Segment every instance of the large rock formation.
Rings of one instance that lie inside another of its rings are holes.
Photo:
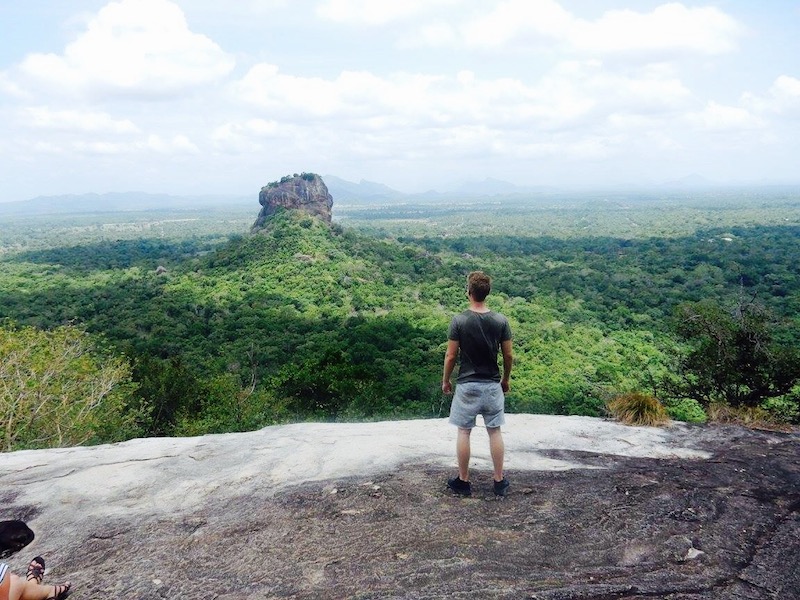
[[[272,182],[262,188],[259,195],[259,202],[262,208],[253,226],[253,230],[263,227],[267,219],[279,209],[297,210],[302,211],[322,219],[327,223],[331,223],[331,211],[333,203],[333,199],[321,177],[312,173],[302,173],[301,175],[285,176],[279,181]]]
[[[508,414],[504,433],[511,491],[503,501],[494,501],[486,433],[473,433],[473,498],[453,498],[444,483],[454,471],[456,431],[443,419],[369,423],[307,423],[270,427],[254,432],[186,438],[143,439],[102,446],[0,453],[0,519],[24,519],[37,536],[32,544],[6,561],[23,577],[28,561],[38,554],[47,560],[46,582],[73,581],[76,600],[127,598],[142,600],[247,600],[278,598],[301,600],[463,598],[574,600],[624,598],[628,600],[792,600],[800,588],[800,434],[774,434],[727,426],[630,427],[587,417]]]

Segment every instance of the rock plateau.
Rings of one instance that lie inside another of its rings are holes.
[[[508,475],[512,484],[509,496],[499,501],[492,495],[487,433],[480,429],[473,434],[473,498],[452,497],[444,485],[454,466],[455,430],[443,419],[369,423],[307,423],[270,427],[255,432],[184,438],[143,439],[103,446],[0,453],[0,519],[24,519],[37,535],[32,544],[6,561],[20,574],[35,554],[47,559],[46,582],[73,581],[75,600],[117,598],[210,600],[296,599],[300,600],[473,598],[511,600],[798,600],[800,594],[800,436],[722,426],[628,427],[599,418],[511,414],[505,427]]]

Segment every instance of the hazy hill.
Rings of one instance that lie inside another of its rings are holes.
[[[163,194],[152,194],[141,192],[112,192],[101,194],[91,193],[75,195],[40,196],[26,201],[0,203],[0,215],[20,216],[37,215],[154,210],[183,209],[192,209],[239,205],[253,205],[257,212],[258,204],[257,193],[251,197],[220,195],[179,196]]]
[[[367,203],[383,202],[402,198],[406,195],[383,184],[364,180],[357,183],[351,182],[332,175],[324,175],[323,179],[335,202],[354,203]]]
[[[414,203],[432,205],[456,201],[477,204],[487,200],[498,200],[516,202],[532,202],[538,199],[557,203],[574,202],[576,198],[588,199],[616,195],[627,199],[665,201],[664,193],[680,194],[685,201],[698,192],[721,194],[726,197],[759,196],[766,194],[798,194],[798,186],[720,186],[696,174],[646,188],[571,189],[546,186],[522,186],[494,178],[456,183],[440,190],[433,189],[419,193],[401,192],[381,183],[364,180],[351,182],[330,174],[322,177],[334,200],[334,207],[370,207]],[[156,210],[185,210],[252,206],[255,212],[259,210],[258,193],[256,189],[252,195],[217,194],[199,195],[175,195],[138,192],[122,192],[75,194],[40,196],[29,200],[14,202],[0,202],[0,216],[33,216]]]

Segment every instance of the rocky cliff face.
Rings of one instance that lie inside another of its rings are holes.
[[[262,227],[268,218],[280,208],[291,210],[300,210],[322,219],[327,223],[331,223],[331,211],[333,203],[333,199],[321,177],[311,173],[302,173],[304,174],[284,177],[279,181],[273,182],[262,188],[259,195],[259,202],[262,208],[252,229],[258,229]]]

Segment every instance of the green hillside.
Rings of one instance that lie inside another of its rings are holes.
[[[796,418],[798,324],[800,227],[797,223],[699,228],[684,235],[654,237],[524,234],[539,225],[531,217],[561,218],[557,212],[510,211],[503,218],[510,228],[487,219],[482,232],[469,225],[462,236],[432,210],[426,225],[402,225],[402,220],[353,219],[331,226],[302,213],[278,213],[260,233],[153,238],[141,235],[6,252],[0,262],[0,313],[11,320],[5,335],[29,326],[40,332],[65,325],[82,329],[130,366],[128,398],[117,407],[130,418],[115,432],[100,428],[94,441],[134,435],[176,435],[245,430],[280,422],[309,419],[350,420],[446,415],[448,401],[439,390],[448,319],[465,306],[464,278],[470,270],[483,269],[496,279],[489,306],[508,315],[515,333],[515,367],[508,402],[511,411],[601,415],[608,399],[625,392],[645,392],[673,405],[675,416],[697,415],[700,406],[728,399],[735,404],[770,405],[784,418]],[[724,369],[730,378],[718,381],[697,370],[705,343],[722,329],[728,332]],[[681,327],[700,313],[708,316],[706,329]],[[757,342],[749,351],[742,335]],[[747,381],[730,380],[736,373],[747,375]],[[751,394],[733,393],[744,385]],[[610,215],[597,211],[595,222]]]

